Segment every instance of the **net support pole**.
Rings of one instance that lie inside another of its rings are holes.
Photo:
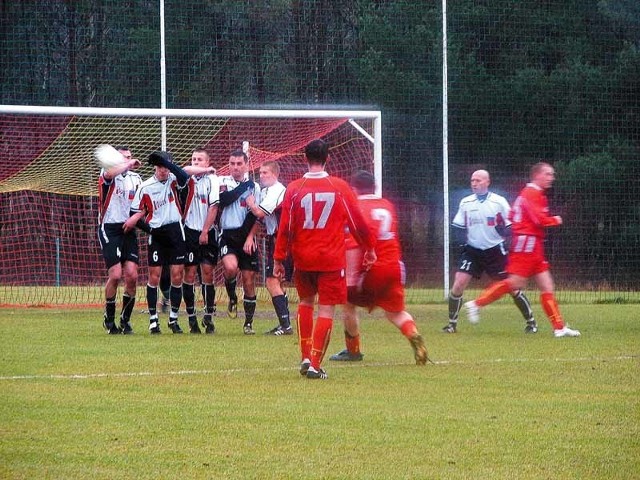
[[[443,158],[442,162],[443,172],[443,261],[444,280],[443,278],[444,292],[444,298],[447,298],[450,287],[449,282],[450,273],[449,268],[450,261],[449,256],[449,180],[448,171],[449,167],[448,154],[448,88],[447,39],[447,5],[446,0],[442,0],[442,57],[443,61],[442,80],[442,142]]]
[[[55,260],[55,286],[60,288],[61,284],[61,276],[60,253],[60,238],[56,236],[55,243],[55,249],[56,253]]]
[[[164,0],[159,0],[160,14],[160,95],[160,101],[161,109],[164,110],[167,108],[166,99],[166,63],[165,40],[165,17]],[[167,120],[164,115],[161,119],[161,150],[166,152],[167,144],[167,130],[166,126]]]
[[[374,176],[376,180],[376,189],[375,191],[376,195],[382,195],[382,177],[383,173],[382,168],[382,124],[381,113],[378,111],[373,123],[374,143]]]

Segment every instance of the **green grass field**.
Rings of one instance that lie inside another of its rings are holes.
[[[362,318],[364,362],[349,364],[324,363],[331,378],[315,382],[299,376],[296,338],[241,335],[241,321],[218,317],[216,336],[170,335],[163,320],[164,334],[150,337],[145,314],[134,315],[134,336],[108,336],[102,331],[100,310],[0,309],[0,334],[3,340],[0,374],[0,479],[54,479],[282,478],[370,479],[636,479],[640,477],[640,325],[637,305],[561,305],[567,321],[584,334],[579,338],[554,339],[538,305],[534,305],[541,329],[537,335],[524,335],[523,322],[513,304],[503,303],[484,309],[482,322],[475,327],[462,322],[457,335],[439,333],[446,320],[446,305],[411,306],[435,364],[415,367],[408,342],[379,314]],[[261,333],[275,324],[269,305],[261,301],[256,326]],[[343,348],[342,328],[336,321],[329,354]]]

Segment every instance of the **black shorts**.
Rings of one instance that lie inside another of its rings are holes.
[[[276,235],[267,235],[265,240],[266,246],[265,257],[266,255],[266,262],[265,273],[267,278],[273,277],[273,265],[274,261],[273,257],[275,248],[276,239]],[[293,277],[293,262],[290,255],[282,262],[285,272],[283,281],[290,282]]]
[[[116,264],[131,261],[137,264],[139,263],[139,250],[135,229],[126,234],[123,230],[123,223],[101,224],[98,229],[98,236],[107,270]]]
[[[153,228],[152,233],[149,237],[148,260],[149,266],[176,265],[184,264],[186,260],[186,244],[182,225],[178,222],[174,222],[157,228]]]
[[[458,264],[458,271],[472,275],[476,279],[481,277],[482,273],[486,272],[488,276],[495,280],[500,279],[504,279],[507,275],[505,271],[507,260],[507,254],[503,247],[505,245],[501,244],[486,250],[481,250],[467,245],[460,256]]]
[[[232,229],[230,230],[223,230],[219,239],[219,250],[220,258],[230,254],[235,255],[238,260],[238,266],[240,270],[260,272],[258,251],[257,250],[250,254],[246,254],[243,249],[247,236],[244,229]]]
[[[211,229],[209,232],[207,245],[202,245],[199,243],[200,231],[184,227],[186,243],[186,258],[185,265],[198,265],[202,263],[207,263],[215,266],[218,259],[218,244],[217,233],[215,229]]]

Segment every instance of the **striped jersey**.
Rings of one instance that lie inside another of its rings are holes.
[[[260,189],[259,207],[266,215],[264,218],[264,223],[267,234],[272,235],[276,232],[278,225],[280,216],[279,213],[280,212],[279,208],[284,198],[286,188],[281,182],[276,182],[274,185]]]
[[[475,248],[482,250],[486,250],[494,247],[504,242],[503,238],[496,230],[497,218],[501,216],[506,226],[512,225],[509,216],[511,210],[509,204],[505,198],[492,192],[488,192],[486,197],[483,201],[475,194],[470,195],[463,198],[460,203],[458,211],[451,224],[455,227],[466,229],[467,239],[467,244]]]
[[[99,178],[99,224],[112,223],[123,223],[130,217],[130,208],[136,192],[142,182],[140,175],[136,173],[128,171],[118,175],[108,181],[104,176],[106,170],[102,169]]]
[[[218,177],[214,174],[205,174],[207,175],[192,176],[187,183],[186,193],[186,197],[183,209],[185,213],[184,220],[184,225],[193,230],[202,231],[208,213],[209,207],[218,205],[219,201],[219,182]]]
[[[148,223],[151,228],[157,228],[172,223],[181,222],[182,218],[182,211],[178,201],[178,189],[176,177],[173,173],[169,173],[168,179],[163,182],[159,181],[154,175],[143,182],[137,191],[131,207],[132,212],[138,212],[144,210],[147,212],[144,221]]]
[[[220,226],[221,230],[239,229],[242,226],[249,211],[246,202],[246,198],[253,194],[256,199],[260,198],[260,192],[259,185],[254,183],[254,188],[246,191],[233,203],[223,208],[220,217]],[[233,190],[241,183],[248,180],[248,175],[241,181],[237,181],[230,175],[219,177],[220,187],[220,193]]]

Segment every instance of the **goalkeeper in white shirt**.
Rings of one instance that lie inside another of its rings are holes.
[[[486,170],[478,170],[472,173],[470,184],[473,194],[462,199],[458,210],[452,222],[452,235],[455,241],[460,247],[458,266],[448,300],[449,310],[449,321],[442,331],[446,333],[457,333],[459,313],[463,302],[463,294],[472,278],[480,278],[485,271],[489,277],[494,280],[506,278],[507,249],[504,240],[510,236],[509,204],[505,198],[489,190],[490,176]],[[538,329],[529,300],[521,290],[510,292],[526,323],[525,333],[536,333]]]

